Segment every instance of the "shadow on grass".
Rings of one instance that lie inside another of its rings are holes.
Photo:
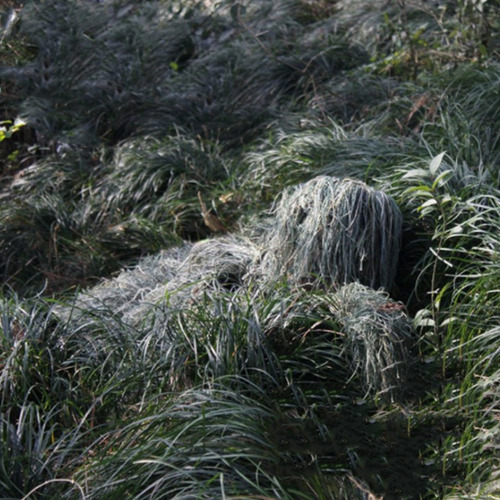
[[[297,490],[307,491],[309,482],[319,472],[327,476],[337,477],[346,476],[358,485],[365,485],[370,493],[387,500],[442,498],[444,484],[453,484],[460,480],[461,465],[446,463],[443,442],[449,437],[459,437],[466,419],[457,414],[447,415],[443,412],[415,411],[411,408],[421,408],[421,400],[440,397],[442,382],[435,374],[435,367],[419,365],[403,401],[386,407],[374,404],[368,400],[350,401],[338,399],[340,403],[321,406],[313,416],[310,407],[304,415],[292,410],[270,428],[266,437],[271,440],[276,448],[284,450],[273,472]]]

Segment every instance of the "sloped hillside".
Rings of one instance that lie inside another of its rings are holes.
[[[339,0],[156,0],[35,0],[4,2],[0,8],[0,498],[18,499],[442,499],[492,499],[500,497],[498,457],[500,446],[500,6],[496,0],[419,1]]]

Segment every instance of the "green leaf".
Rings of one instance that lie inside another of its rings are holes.
[[[450,268],[453,268],[454,266],[453,264],[438,254],[438,252],[431,247],[429,250],[439,261],[444,263],[444,264]]]
[[[420,185],[418,186],[414,186],[409,188],[404,191],[404,194],[416,193],[421,194],[425,193],[426,196],[432,196],[431,189],[429,186],[424,185]]]
[[[22,127],[27,124],[20,118],[16,118],[16,119],[13,125],[11,120],[0,121],[0,142],[11,137],[13,133],[17,131]],[[10,125],[8,129],[3,125]]]
[[[416,312],[413,322],[415,326],[416,327],[433,326],[435,325],[431,312],[427,309],[422,309]]]
[[[443,327],[448,325],[449,324],[454,323],[461,320],[460,319],[460,318],[456,316],[451,316],[446,318],[441,322],[441,326]]]
[[[427,170],[423,169],[413,169],[403,174],[402,179],[424,178],[428,177],[429,173]]]
[[[434,176],[439,168],[442,162],[443,158],[446,153],[442,152],[436,156],[432,159],[429,165],[429,170],[430,174]]]
[[[435,208],[432,208],[438,203],[436,199],[435,198],[431,198],[426,201],[417,209],[420,213],[422,217],[431,213],[435,211]]]
[[[441,302],[446,293],[450,287],[450,283],[446,283],[440,290],[436,290],[437,294],[435,299],[434,302],[434,308],[437,310],[441,309],[440,308]]]
[[[420,208],[423,208],[435,205],[437,204],[437,200],[434,198],[430,198],[432,199],[428,199],[427,201],[422,204]]]
[[[435,180],[432,185],[432,189],[434,189],[438,186],[441,187],[445,185],[453,175],[453,171],[449,169],[450,170],[446,170],[439,175]]]
[[[15,131],[19,130],[20,128],[26,125],[26,122],[22,119],[18,117],[15,120],[15,121],[12,128]]]
[[[459,224],[455,226],[449,230],[449,235],[456,235],[461,234],[465,231],[464,230],[463,226]]]
[[[425,186],[418,186],[405,190],[403,194],[413,200],[420,198],[427,199],[431,198],[434,199],[434,195],[429,187]]]

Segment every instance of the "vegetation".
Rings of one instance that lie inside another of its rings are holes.
[[[0,21],[0,497],[8,499],[371,499],[492,499],[500,497],[500,135],[500,6],[496,0],[399,1],[361,0],[147,0],[32,0],[3,2]],[[203,220],[214,216],[225,234],[214,234]]]

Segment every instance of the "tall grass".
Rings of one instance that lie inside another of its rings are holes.
[[[49,0],[0,13],[0,66],[2,119],[22,117],[28,124],[10,137],[0,138],[0,496],[15,498],[308,498],[496,498],[498,494],[498,292],[499,288],[498,63],[499,16],[496,2],[338,2],[309,0],[96,2]],[[230,232],[215,238],[204,223],[198,195]]]
[[[275,405],[255,386],[247,386],[253,396],[230,392],[224,385],[210,391],[190,390],[159,413],[147,415],[128,425],[118,434],[109,436],[108,444],[88,465],[82,473],[91,488],[87,498],[112,498],[125,492],[136,498],[187,498],[195,496],[199,498],[231,497],[236,498],[307,498],[312,494],[322,495],[322,487],[316,489],[312,479],[308,488],[286,484],[276,474],[279,467],[284,467],[283,456],[278,444],[269,437],[279,420]],[[356,485],[344,478],[330,480],[328,489],[340,498],[362,498],[362,493]],[[308,463],[306,467],[314,469],[314,465]],[[136,439],[141,436],[141,445]],[[294,483],[293,476],[287,479]]]
[[[431,160],[427,168],[406,170],[401,180],[410,186],[403,192],[407,205],[400,203],[404,211],[409,206],[414,214],[419,216],[423,229],[428,235],[428,246],[418,265],[416,295],[427,290],[428,300],[421,296],[415,298],[417,303],[427,305],[417,313],[416,321],[422,336],[421,351],[434,361],[444,380],[444,388],[438,399],[442,408],[451,408],[465,419],[460,437],[453,436],[442,446],[441,457],[443,472],[459,473],[468,478],[473,474],[478,478],[484,473],[483,479],[488,477],[492,470],[484,459],[490,452],[479,429],[496,428],[491,419],[491,410],[496,404],[490,406],[487,402],[496,389],[491,394],[490,375],[494,378],[495,369],[486,361],[488,375],[483,371],[485,384],[477,383],[478,373],[482,373],[481,360],[491,360],[488,351],[477,350],[480,344],[484,350],[485,345],[481,340],[494,332],[498,322],[495,305],[497,297],[489,291],[497,289],[497,239],[491,230],[498,222],[498,188],[489,176],[489,169],[481,164],[469,165],[463,160],[446,158],[442,152]]]
[[[204,297],[186,308],[170,312],[164,323],[149,324],[146,316],[138,327],[128,326],[108,312],[90,308],[85,319],[75,324],[69,317],[61,323],[54,311],[33,310],[31,329],[41,328],[40,335],[54,338],[55,346],[49,351],[36,344],[37,350],[32,354],[40,366],[31,380],[25,380],[31,370],[14,371],[14,359],[26,359],[25,355],[15,350],[5,365],[3,375],[10,384],[19,377],[16,387],[3,394],[34,398],[33,402],[10,398],[2,400],[2,407],[11,409],[7,415],[20,425],[24,422],[10,412],[29,415],[48,406],[53,409],[42,418],[37,412],[26,424],[28,448],[16,448],[20,459],[5,465],[6,483],[12,492],[24,494],[37,487],[43,494],[74,489],[89,498],[115,495],[124,488],[138,497],[168,496],[179,489],[178,494],[191,495],[206,491],[207,497],[229,492],[233,494],[263,494],[294,498],[307,498],[316,481],[327,481],[329,486],[347,497],[358,489],[343,473],[337,478],[311,480],[306,487],[295,480],[291,486],[283,482],[292,471],[303,469],[319,474],[325,457],[318,462],[314,451],[330,446],[328,434],[319,414],[307,411],[301,419],[294,415],[297,410],[300,414],[309,402],[320,403],[322,392],[313,391],[314,380],[329,380],[339,389],[346,383],[349,373],[340,353],[339,339],[332,345],[333,329],[316,329],[320,322],[334,324],[326,307],[318,308],[315,301],[303,304],[284,290],[273,299],[256,296],[243,298],[227,293]],[[274,432],[276,418],[304,428],[301,435],[320,440],[299,455],[284,453]],[[21,482],[15,464],[39,460],[39,453],[47,459],[41,470],[31,468],[31,475]],[[37,395],[49,382],[50,372],[64,387]],[[3,325],[16,324],[6,310]],[[5,437],[6,446],[12,448],[11,438]],[[7,433],[13,424],[6,423]]]
[[[82,384],[82,378],[67,365],[67,352],[65,343],[68,333],[63,324],[58,324],[52,307],[38,299],[22,301],[14,296],[10,298],[4,297],[0,300],[1,313],[0,335],[2,351],[0,362],[1,397],[0,402],[0,482],[2,494],[6,497],[19,498],[43,484],[45,494],[57,494],[61,486],[55,479],[64,475],[68,465],[79,462],[82,444],[88,439],[89,423],[92,405],[88,397],[89,388]]]

